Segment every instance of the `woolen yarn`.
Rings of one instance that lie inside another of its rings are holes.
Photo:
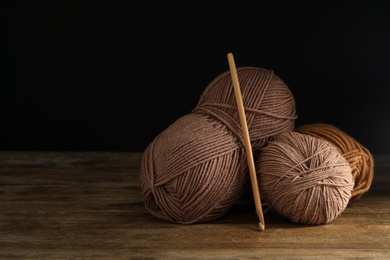
[[[272,210],[296,223],[309,224],[325,224],[331,222],[345,210],[351,197],[351,193],[353,186],[351,168],[348,162],[334,146],[327,141],[308,135],[295,132],[288,132],[282,134],[262,148],[259,157],[255,162],[261,196],[264,203],[267,203]]]
[[[253,151],[257,151],[280,134],[284,132],[288,132],[294,129],[297,116],[294,97],[289,88],[284,81],[270,70],[254,67],[239,67],[237,70],[243,102],[246,113],[246,119],[250,136]],[[222,122],[243,142],[240,123],[239,114],[237,110],[236,99],[233,90],[230,71],[226,71],[214,79],[208,86],[203,93],[196,107],[193,112],[198,113],[204,113],[213,117]]]
[[[148,145],[143,154],[140,174],[142,193],[145,205],[148,211],[157,218],[176,223],[189,224],[213,221],[223,216],[241,196],[249,176],[243,140],[230,72],[226,71],[212,80],[202,94],[198,103],[192,112],[178,119],[160,134]],[[257,149],[262,147],[282,133],[292,131],[294,127],[296,116],[295,104],[293,96],[287,85],[271,71],[254,67],[238,67],[237,71],[247,117],[248,127],[252,142]]]

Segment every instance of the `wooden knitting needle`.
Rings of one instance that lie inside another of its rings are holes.
[[[256,208],[256,212],[259,218],[259,227],[262,232],[265,228],[265,226],[262,208],[260,196],[256,174],[255,167],[250,139],[242,98],[237,72],[233,55],[232,53],[228,53],[227,55],[234,89],[237,106],[239,114],[242,131],[244,139],[244,143],[246,152],[250,175],[254,199]]]

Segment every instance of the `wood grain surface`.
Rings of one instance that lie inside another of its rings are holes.
[[[245,196],[222,218],[211,223],[187,225],[169,223],[153,217],[144,207],[139,177],[142,154],[128,152],[0,152],[0,259],[202,259],[390,259],[390,155],[375,155],[375,174],[371,189],[360,200],[351,202],[342,214],[329,224],[312,226],[295,224],[269,211],[265,212],[265,231],[259,231],[257,217],[253,200]]]

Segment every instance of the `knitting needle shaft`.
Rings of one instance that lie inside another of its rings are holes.
[[[255,167],[250,139],[245,113],[239,82],[236,68],[234,58],[232,52],[227,55],[235,94],[236,101],[240,119],[240,122],[244,139],[244,142],[247,158],[251,181],[253,194],[256,208],[256,212],[259,218],[259,227],[262,232],[265,228],[265,226],[262,208],[260,196],[256,174]]]

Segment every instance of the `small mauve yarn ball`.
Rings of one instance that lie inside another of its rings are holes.
[[[279,214],[290,219],[293,223],[312,224],[325,224],[330,222],[342,213],[347,206],[351,197],[351,193],[354,183],[352,179],[351,167],[348,162],[332,144],[324,140],[308,135],[302,134],[295,132],[290,132],[281,135],[262,149],[259,158],[255,161],[259,185],[260,193],[263,201],[269,204],[270,208]]]

